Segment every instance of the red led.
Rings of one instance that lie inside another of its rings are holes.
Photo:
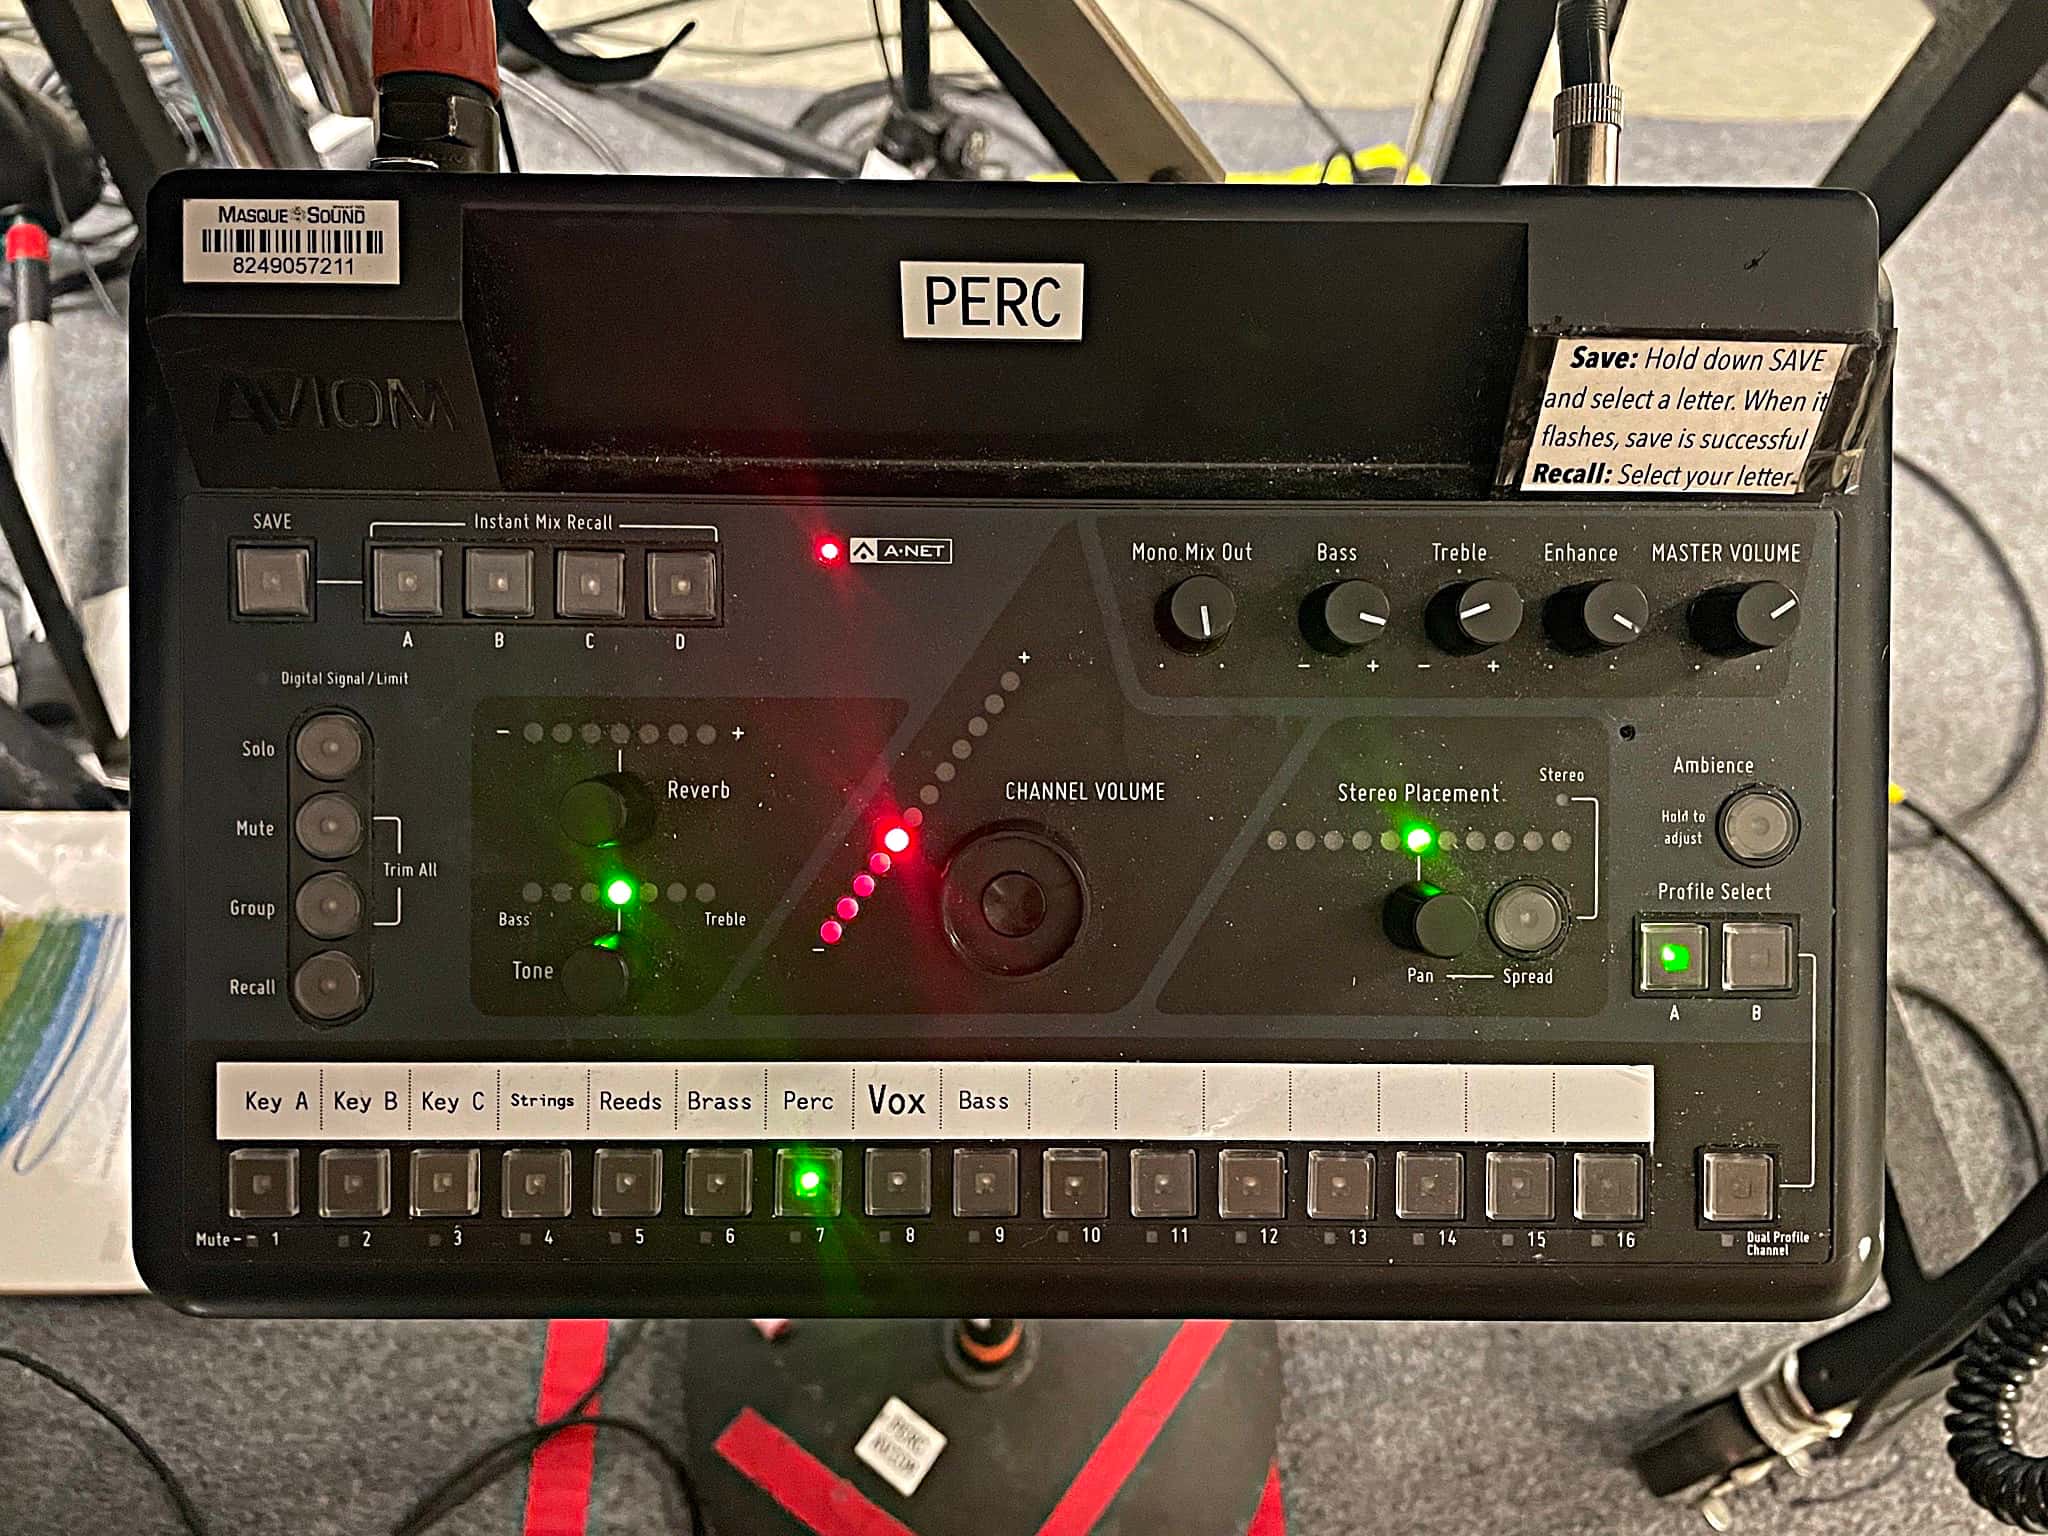
[[[912,839],[909,831],[901,825],[892,825],[883,832],[881,840],[884,848],[892,854],[903,854],[908,848]]]
[[[924,817],[922,810],[913,807],[905,810],[902,816],[903,825],[914,830],[922,825]]]
[[[843,936],[844,931],[842,926],[839,922],[829,919],[820,925],[819,936],[826,945],[833,945],[839,943]]]
[[[814,545],[814,555],[819,563],[827,565],[838,564],[844,557],[844,547],[836,537],[826,536],[818,539]]]
[[[877,876],[886,875],[892,867],[893,860],[887,853],[878,851],[871,855],[868,862],[869,869]]]
[[[876,880],[869,874],[860,874],[855,876],[851,883],[851,887],[855,896],[862,898],[870,897],[876,888]]]
[[[838,899],[835,908],[836,915],[839,919],[850,922],[859,916],[860,906],[857,900],[850,896],[845,896]]]

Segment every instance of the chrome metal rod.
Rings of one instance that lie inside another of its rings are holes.
[[[201,119],[220,158],[229,165],[246,168],[313,168],[319,165],[302,111],[291,92],[269,34],[258,21],[249,0],[150,0],[152,12],[195,96]]]
[[[322,104],[332,113],[353,117],[371,117],[375,107],[375,85],[371,70],[371,9],[369,0],[282,0],[284,12],[299,49],[300,56]]]

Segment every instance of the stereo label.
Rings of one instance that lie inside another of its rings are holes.
[[[912,339],[1040,341],[1078,341],[1082,339],[1084,266],[1080,263],[1037,263],[902,261],[899,265],[903,338]]]

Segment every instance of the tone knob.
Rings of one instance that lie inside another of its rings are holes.
[[[1347,654],[1379,639],[1386,631],[1392,609],[1387,595],[1379,586],[1363,580],[1352,579],[1331,583],[1310,594],[1301,607],[1300,622],[1304,638],[1317,649],[1331,655]]]
[[[589,847],[611,847],[640,840],[652,831],[655,819],[655,799],[644,781],[630,773],[607,773],[573,784],[563,795],[558,807],[558,822],[570,840]]]
[[[1799,626],[1800,608],[1798,595],[1781,582],[1768,580],[1719,586],[1697,597],[1690,608],[1689,623],[1697,642],[1710,651],[1727,655],[1740,655],[1771,649],[1791,639]]]
[[[1180,582],[1166,592],[1159,603],[1158,620],[1163,636],[1177,648],[1192,652],[1208,651],[1223,641],[1235,621],[1237,603],[1233,592],[1222,580],[1210,575],[1195,575]]]
[[[1455,958],[1470,949],[1479,937],[1479,918],[1470,902],[1427,882],[1417,881],[1402,886],[1389,896],[1382,913],[1386,934],[1397,946],[1442,959]]]
[[[1514,584],[1500,578],[1483,578],[1447,587],[1432,600],[1425,616],[1430,635],[1443,650],[1460,655],[1476,654],[1511,639],[1518,632],[1524,615],[1524,601]]]
[[[626,1003],[631,987],[632,975],[629,960],[620,948],[599,942],[579,947],[567,956],[558,969],[558,978],[566,998],[573,1007],[588,1013],[617,1012]]]
[[[1546,622],[1556,642],[1567,651],[1586,653],[1619,648],[1641,638],[1649,623],[1649,602],[1643,590],[1633,582],[1611,579],[1575,586],[1557,594],[1546,608]]]

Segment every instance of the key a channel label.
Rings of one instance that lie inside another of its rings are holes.
[[[849,561],[855,564],[890,564],[949,565],[953,563],[953,541],[949,538],[915,538],[891,536],[855,536],[849,540]]]

